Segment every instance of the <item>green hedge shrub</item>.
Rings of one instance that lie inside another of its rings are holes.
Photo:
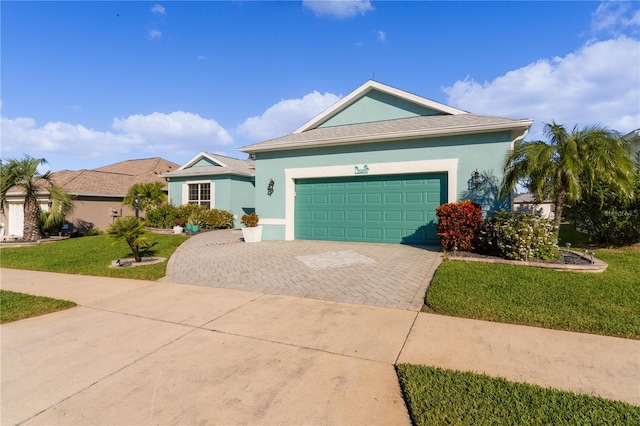
[[[148,209],[146,220],[149,227],[168,229],[176,225],[184,226],[188,221],[205,229],[225,229],[234,227],[234,215],[229,211],[217,209],[207,209],[206,207],[195,204],[188,204],[181,206],[176,206],[169,204],[157,207]]]
[[[640,171],[636,175],[634,193],[631,199],[624,199],[601,182],[597,181],[590,193],[584,193],[580,202],[567,206],[565,213],[570,222],[574,224],[578,231],[589,236],[591,240],[597,243],[619,245],[632,244],[640,242]]]
[[[455,248],[464,251],[469,251],[474,247],[482,222],[482,210],[480,205],[472,201],[468,200],[455,203],[448,203],[442,205],[435,210],[438,217],[437,232],[441,245],[445,251]]]
[[[532,259],[551,260],[561,257],[558,247],[558,241],[554,231],[554,226],[552,221],[531,214],[500,211],[494,214],[485,221],[480,231],[478,243],[480,250],[492,254],[508,259],[528,261]]]
[[[166,229],[172,228],[175,224],[174,222],[178,215],[178,208],[170,204],[166,204],[156,207],[152,207],[148,209],[146,213],[146,217],[147,225],[153,228],[157,228]]]

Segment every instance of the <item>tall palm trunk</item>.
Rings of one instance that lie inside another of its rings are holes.
[[[554,230],[556,237],[558,237],[561,223],[564,204],[566,196],[566,189],[560,189],[557,193],[556,197],[554,217]]]
[[[24,212],[23,235],[23,239],[30,241],[35,241],[40,239],[41,235],[38,223],[39,206],[35,194],[28,194],[25,200],[23,212]]]
[[[127,241],[129,245],[131,250],[134,257],[135,262],[141,262],[141,257],[140,257],[138,244],[132,241]]]

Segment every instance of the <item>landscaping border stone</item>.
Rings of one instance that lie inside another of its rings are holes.
[[[506,264],[544,268],[562,271],[567,271],[589,273],[601,273],[606,270],[608,264],[596,258],[591,259],[575,251],[571,251],[572,254],[579,256],[591,263],[583,265],[558,263],[529,261],[511,260],[503,259],[495,257],[483,256],[482,257],[470,255],[471,256],[448,255],[447,259],[455,261],[480,262],[502,264]]]

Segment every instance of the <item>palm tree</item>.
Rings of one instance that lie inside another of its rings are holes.
[[[574,127],[570,134],[563,126],[553,122],[545,125],[544,133],[550,142],[536,141],[527,141],[517,144],[507,157],[504,166],[504,178],[500,196],[505,196],[514,190],[518,183],[523,183],[526,188],[533,193],[538,200],[551,199],[555,204],[555,233],[558,234],[565,202],[579,202],[584,192],[589,193],[598,179],[621,197],[628,198],[633,192],[634,165],[630,154],[629,142],[621,138],[618,133],[598,125],[581,128]]]
[[[38,168],[48,162],[43,158],[34,158],[26,155],[21,159],[11,159],[5,162],[0,161],[0,205],[4,206],[7,192],[14,187],[21,190],[25,197],[23,210],[24,212],[23,239],[31,241],[41,239],[41,232],[38,225],[38,219],[40,208],[37,197],[45,193],[49,194],[52,204],[51,212],[48,216],[46,225],[51,225],[62,222],[66,216],[73,211],[73,198],[67,191],[56,185],[52,178],[50,170],[40,174]]]
[[[128,193],[123,200],[123,204],[135,207],[136,193],[138,196],[138,206],[140,210],[145,211],[150,208],[159,206],[167,201],[167,196],[162,190],[165,184],[161,182],[151,182],[149,183],[139,183],[135,184],[129,189]]]
[[[107,235],[111,238],[115,240],[115,243],[122,242],[126,242],[129,246],[136,262],[141,262],[141,258],[139,254],[139,247],[149,247],[152,245],[146,237],[145,222],[135,217],[122,217],[119,218],[107,228]]]

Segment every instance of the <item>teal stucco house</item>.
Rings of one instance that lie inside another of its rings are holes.
[[[240,219],[244,213],[254,211],[255,202],[254,185],[255,166],[253,160],[242,160],[210,153],[201,152],[175,171],[162,174],[168,183],[168,197],[171,204],[178,205],[192,203],[199,204],[211,209],[216,208],[230,211],[236,216],[235,226],[240,227]]]
[[[497,209],[500,203],[496,196],[497,183],[502,179],[502,162],[515,142],[523,138],[532,124],[532,120],[476,115],[373,81],[369,81],[289,135],[247,146],[239,150],[255,157],[255,170],[246,169],[245,175],[236,175],[226,184],[215,179],[216,207],[227,208],[225,197],[232,197],[233,193],[247,189],[245,203],[249,203],[249,190],[255,182],[255,208],[263,228],[263,239],[283,240],[304,239],[421,244],[437,244],[435,209],[441,204],[462,199],[475,199],[488,211]],[[177,179],[187,169],[208,171],[220,166],[213,156],[195,157],[191,164],[165,176],[170,176],[170,195],[175,203],[184,200],[184,186],[191,178]],[[214,184],[214,176],[203,173],[202,177]]]

